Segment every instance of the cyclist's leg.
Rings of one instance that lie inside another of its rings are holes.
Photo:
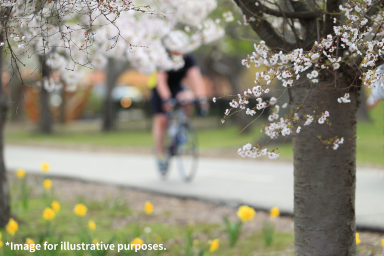
[[[168,120],[167,116],[163,113],[159,113],[154,115],[153,122],[153,127],[152,131],[155,143],[156,151],[158,155],[164,155],[164,141],[166,130],[167,130]]]
[[[167,129],[168,119],[164,112],[162,108],[162,104],[161,99],[155,87],[152,91],[152,106],[154,114],[152,132],[155,144],[156,150],[158,155],[163,155],[164,153],[164,144],[163,146],[166,131]]]

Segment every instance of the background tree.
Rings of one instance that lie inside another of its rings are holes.
[[[126,60],[125,62],[121,60],[109,57],[108,60],[108,64],[105,70],[106,72],[106,91],[103,108],[104,109],[103,114],[103,124],[102,131],[111,131],[114,127],[114,121],[115,117],[113,101],[112,96],[112,92],[115,87],[117,79],[122,73],[128,69],[129,64]]]
[[[4,153],[4,138],[3,134],[5,122],[6,122],[8,107],[8,98],[5,92],[4,93],[4,88],[2,76],[0,76],[0,199],[0,226],[4,226],[8,220],[10,211],[9,200],[9,192],[7,181],[5,164]],[[0,70],[2,70],[2,53],[0,50]],[[2,41],[3,37],[0,33],[0,41]]]
[[[246,109],[246,114],[259,116],[256,112],[271,108],[270,123],[263,130],[272,140],[282,136],[293,135],[294,166],[295,255],[356,255],[355,228],[356,151],[356,112],[359,104],[358,95],[362,85],[372,87],[382,77],[374,69],[383,61],[383,18],[381,6],[382,1],[350,1],[342,7],[343,2],[338,0],[318,1],[282,1],[234,0],[244,15],[244,25],[250,25],[263,42],[255,46],[255,52],[242,61],[244,65],[266,65],[267,72],[256,74],[256,86],[233,100],[224,120],[239,109]],[[282,94],[289,93],[292,114],[279,118],[279,108],[280,96],[263,103],[262,96],[270,91],[269,84],[276,78],[284,83],[278,90]],[[241,156],[258,157],[266,153],[272,160],[279,156],[278,149],[268,150],[262,148],[266,145],[255,145],[248,144],[238,151]],[[249,103],[252,97],[257,97],[258,105]]]
[[[242,93],[244,88],[244,84],[241,77],[244,73],[245,69],[243,65],[241,65],[241,60],[248,52],[252,51],[252,45],[249,41],[255,42],[260,40],[258,38],[248,26],[239,26],[234,17],[239,15],[226,10],[233,8],[233,1],[220,1],[220,5],[209,15],[225,29],[225,36],[220,40],[200,49],[197,53],[197,58],[199,62],[199,65],[208,76],[225,78],[230,83],[233,94]],[[250,118],[243,113],[239,113],[236,117],[236,122],[243,133],[247,133],[251,130],[249,125]]]
[[[5,163],[4,154],[4,128],[6,121],[7,117],[7,113],[9,106],[8,98],[4,90],[3,77],[3,54],[2,49],[6,38],[4,35],[4,31],[0,30],[0,93],[0,227],[3,227],[7,223],[10,215],[9,190],[7,180]],[[8,20],[8,18],[11,12],[12,8],[8,7],[2,7],[0,10],[0,28],[6,27]]]

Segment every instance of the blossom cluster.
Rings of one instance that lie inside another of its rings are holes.
[[[341,103],[349,103],[352,101],[348,98],[350,97],[349,93],[344,93],[346,94],[342,97],[338,98],[338,102]]]
[[[329,112],[327,111],[325,111],[322,116],[318,119],[318,123],[321,124],[323,124],[327,119],[328,116],[329,118]]]
[[[244,144],[243,148],[239,148],[238,151],[239,155],[240,155],[243,157],[251,157],[255,158],[260,157],[263,155],[269,155],[267,156],[271,159],[275,159],[279,157],[279,153],[276,153],[272,151],[268,151],[266,148],[261,150],[260,148],[254,147],[249,143],[245,145]]]
[[[344,140],[343,136],[341,139],[336,139],[333,144],[333,149],[336,150],[337,150],[340,144],[343,144]]]
[[[363,79],[363,84],[369,87],[369,88],[376,87],[376,82],[383,80],[383,74],[375,71],[377,61],[384,56],[384,38],[381,37],[384,35],[383,22],[383,12],[382,10],[371,17],[371,22],[369,23],[365,14],[372,6],[372,0],[358,2],[356,1],[347,3],[344,5],[340,5],[340,10],[344,12],[345,15],[348,19],[343,26],[334,26],[335,35],[341,39],[341,47],[347,48],[354,58],[359,54],[363,59],[361,66],[364,70],[360,79]],[[382,82],[381,85],[384,89],[384,85]],[[367,41],[367,37],[371,39]]]

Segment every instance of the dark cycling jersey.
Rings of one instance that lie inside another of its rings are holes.
[[[168,76],[167,82],[169,86],[170,89],[172,89],[172,87],[176,87],[180,85],[181,85],[181,81],[186,77],[187,73],[188,70],[192,67],[196,65],[195,61],[191,55],[186,55],[184,59],[184,66],[180,69],[176,70],[172,70],[167,72]]]
[[[178,93],[183,90],[181,82],[186,77],[188,70],[197,64],[191,55],[186,55],[184,59],[184,65],[181,69],[175,70],[167,71],[168,78],[167,79],[167,83],[168,85],[173,98],[175,98]],[[158,92],[157,91],[156,87],[152,89],[152,98],[151,100],[154,113],[164,113],[163,109],[162,108],[162,100]]]

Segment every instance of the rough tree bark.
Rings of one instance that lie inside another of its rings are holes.
[[[2,62],[3,58],[2,54],[2,50],[0,48],[0,227],[4,227],[7,223],[10,216],[9,192],[7,180],[5,163],[4,154],[4,127],[6,122],[7,116],[7,112],[9,107],[8,104],[8,98],[4,91],[4,86],[2,82],[1,76],[3,71]],[[0,32],[0,42],[4,41],[3,40],[3,36]]]
[[[45,57],[40,57],[41,68],[42,82],[40,94],[40,119],[39,124],[40,128],[40,132],[48,134],[53,132],[52,131],[53,119],[49,104],[49,93],[46,89],[44,85],[44,79],[46,78],[48,79],[50,75],[51,70],[45,62]]]
[[[305,108],[299,112],[299,116],[306,114],[314,114],[317,121],[316,115],[320,115],[325,111],[330,111],[330,128],[325,124],[319,124],[314,122],[308,126],[303,126],[304,121],[299,124],[304,129],[298,134],[294,132],[293,139],[294,163],[294,198],[295,250],[295,255],[305,256],[330,255],[328,256],[351,255],[356,255],[355,229],[355,200],[356,178],[356,130],[357,91],[350,92],[351,104],[341,104],[337,102],[337,98],[342,97],[346,91],[340,88],[346,88],[349,84],[340,80],[336,89],[333,72],[329,72],[328,77],[313,85],[312,89],[305,83],[292,87],[293,110],[303,104]],[[345,141],[336,151],[332,149],[332,144],[327,147],[319,140],[318,135],[322,135],[322,139],[328,139],[335,136],[344,137]],[[314,113],[314,107],[318,107]],[[306,98],[310,89],[309,97]]]

